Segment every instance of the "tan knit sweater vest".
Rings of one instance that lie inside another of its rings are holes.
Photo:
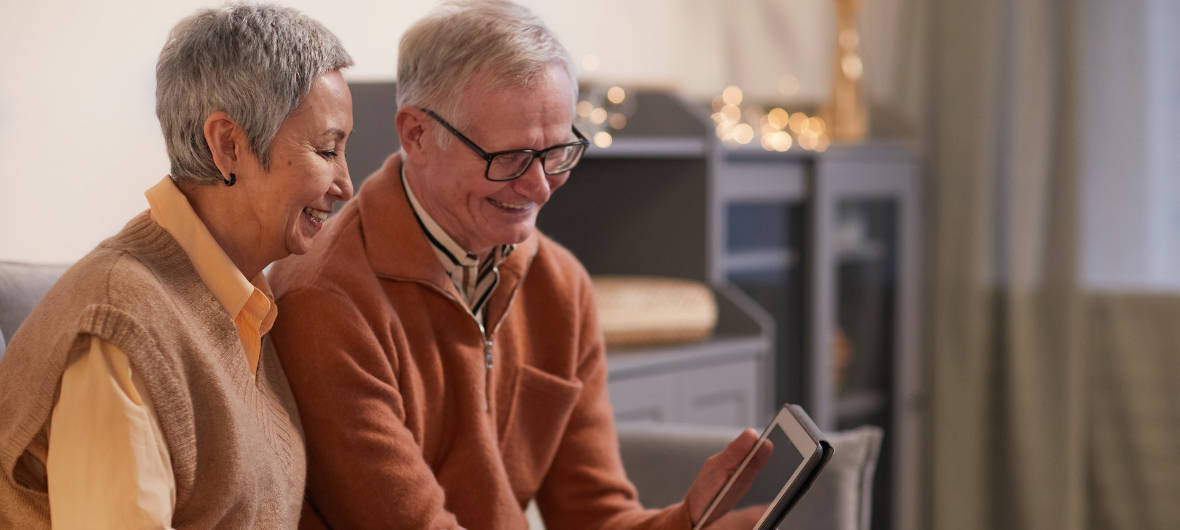
[[[176,504],[172,523],[175,528],[295,528],[303,496],[306,464],[298,414],[286,380],[269,338],[265,338],[256,379],[250,377],[247,361],[231,317],[209,291],[176,241],[144,212],[132,220],[120,233],[104,242],[65,273],[15,333],[0,363],[0,528],[49,528],[47,491],[18,482],[13,474],[17,461],[49,417],[70,350],[84,334],[96,335],[122,348],[147,387],[148,400],[156,411],[169,452],[176,482]]]

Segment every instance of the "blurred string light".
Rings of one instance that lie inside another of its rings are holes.
[[[603,107],[599,107],[592,109],[588,117],[591,122],[597,125],[601,125],[606,121],[607,117],[607,112]]]
[[[607,90],[606,97],[609,102],[617,105],[623,103],[626,98],[625,90],[619,86],[612,86]]]
[[[623,87],[616,85],[610,86],[590,84],[583,86],[579,92],[579,100],[576,104],[577,126],[586,133],[596,147],[607,148],[612,145],[614,135],[626,127],[636,108],[636,98]],[[597,57],[591,54],[584,57],[582,62],[583,69],[589,71],[597,67]]]
[[[716,136],[728,147],[732,148],[752,143],[756,141],[766,151],[786,152],[796,145],[804,150],[821,152],[827,150],[831,144],[828,127],[822,118],[797,111],[792,113],[781,107],[773,107],[768,110],[754,104],[748,104],[743,108],[744,95],[739,86],[728,86],[712,100],[713,119]],[[787,96],[798,90],[798,81],[792,76],[783,76],[780,80],[780,92]]]

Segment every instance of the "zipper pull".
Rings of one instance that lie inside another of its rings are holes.
[[[492,340],[485,340],[484,344],[485,364],[485,413],[490,411],[490,394],[491,372],[493,365],[493,356],[492,352],[493,344]]]

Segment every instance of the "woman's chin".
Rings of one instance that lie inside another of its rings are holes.
[[[287,255],[301,255],[307,253],[311,248],[314,242],[313,238],[305,237],[297,237],[287,245]]]
[[[323,221],[312,218],[305,214],[301,214],[298,219],[297,225],[292,231],[288,240],[287,249],[290,254],[304,254],[311,249],[315,239],[323,227]]]

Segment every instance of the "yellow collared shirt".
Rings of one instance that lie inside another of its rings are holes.
[[[62,378],[60,395],[51,416],[48,447],[45,459],[52,526],[59,528],[170,528],[175,502],[175,484],[167,445],[141,379],[132,371],[126,354],[113,344],[92,336],[88,348],[74,353]],[[277,312],[269,286],[261,273],[249,281],[228,257],[172,180],[167,177],[145,192],[152,219],[173,236],[193,264],[197,273],[234,321],[252,376],[256,376],[262,336],[270,330]]]

